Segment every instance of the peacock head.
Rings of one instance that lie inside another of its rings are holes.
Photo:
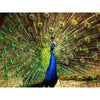
[[[52,52],[53,49],[54,51],[55,43],[52,43],[51,44],[50,48]],[[52,35],[51,38],[52,42],[53,42],[54,38]]]
[[[50,47],[51,51],[54,50],[55,44],[53,43],[52,42]]]

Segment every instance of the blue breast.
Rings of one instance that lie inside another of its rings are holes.
[[[56,64],[55,57],[53,53],[53,51],[51,51],[51,54],[50,63],[46,73],[45,80],[47,82],[52,82],[57,81],[58,77],[57,77]]]

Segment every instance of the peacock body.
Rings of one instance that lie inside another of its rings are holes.
[[[49,86],[54,87],[58,79],[65,80],[86,81],[100,81],[100,13],[12,13],[0,15],[0,71],[0,86],[3,87],[37,87],[43,86],[47,87]]]

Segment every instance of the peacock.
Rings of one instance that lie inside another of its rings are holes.
[[[83,81],[95,81],[100,82],[100,13],[46,13],[28,13],[23,12],[19,13],[6,13],[0,14],[0,87],[54,87],[59,79],[64,81],[68,80]]]

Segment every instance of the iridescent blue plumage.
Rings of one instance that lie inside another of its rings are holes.
[[[82,81],[87,81],[85,82],[97,80],[95,81],[99,82],[100,80],[100,13],[48,13],[42,14],[44,13],[11,13],[9,14],[0,14],[0,73],[0,87],[46,87],[51,86],[49,87],[54,87],[58,79],[66,81],[67,80]],[[58,86],[57,84],[56,87]]]
[[[58,79],[57,75],[56,66],[56,62],[55,57],[53,53],[53,51],[55,44],[52,44],[50,45],[54,47],[51,47],[51,54],[50,63],[45,76],[46,76],[45,79],[45,86],[49,86],[54,87]]]

